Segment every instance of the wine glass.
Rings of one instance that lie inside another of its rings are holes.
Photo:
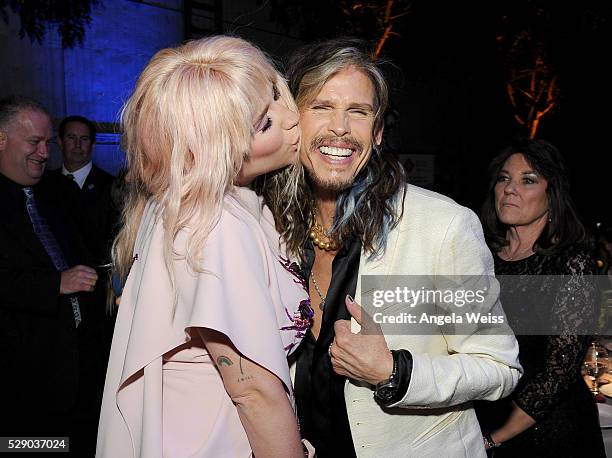
[[[587,351],[584,363],[584,370],[586,375],[590,378],[591,382],[590,390],[594,396],[599,393],[599,386],[598,377],[602,374],[606,373],[608,368],[608,355],[606,349],[596,342],[592,342]]]

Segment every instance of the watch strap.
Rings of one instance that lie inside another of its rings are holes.
[[[393,350],[389,352],[391,353],[393,362],[392,371],[388,379],[378,383],[376,386],[376,390],[377,390],[383,386],[388,384],[395,380],[396,379],[397,371],[397,359],[396,355]]]
[[[405,397],[410,383],[413,365],[413,361],[411,353],[407,350],[400,349],[402,350],[391,350],[394,362],[394,368],[390,378],[394,378],[397,382],[397,387],[393,396],[384,402],[375,397],[379,404],[385,407],[395,404]]]

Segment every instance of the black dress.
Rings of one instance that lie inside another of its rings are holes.
[[[585,249],[571,247],[553,255],[534,254],[526,259],[510,262],[495,256],[495,273],[500,277],[502,305],[508,316],[509,322],[517,334],[520,361],[524,369],[524,374],[514,392],[507,398],[492,402],[476,402],[476,409],[483,431],[492,431],[503,425],[509,415],[512,401],[536,420],[536,424],[494,450],[493,457],[605,457],[596,403],[581,375],[581,366],[591,339],[585,332],[592,325],[591,320],[598,310],[598,293],[593,282],[586,281],[585,275],[594,275],[596,271],[593,259]],[[554,335],[536,335],[527,331],[545,323]],[[563,275],[570,279],[561,290],[553,283]]]

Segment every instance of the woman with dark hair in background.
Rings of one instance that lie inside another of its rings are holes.
[[[569,193],[569,182],[561,155],[553,145],[543,140],[519,139],[494,158],[490,166],[490,187],[482,212],[482,221],[488,243],[495,256],[495,272],[500,278],[502,303],[520,346],[519,358],[524,368],[524,375],[512,395],[499,401],[476,403],[486,448],[494,448],[494,456],[526,456],[601,457],[605,455],[595,402],[581,375],[581,368],[593,331],[598,301],[597,289],[590,279],[596,272],[596,265],[584,227],[578,218]]]

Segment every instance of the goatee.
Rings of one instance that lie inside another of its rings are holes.
[[[306,173],[307,171],[307,176],[312,185],[319,190],[330,193],[339,193],[348,189],[350,189],[354,181],[352,178],[343,178],[337,177],[335,180],[334,177],[324,178],[316,174],[316,172],[305,167]]]

